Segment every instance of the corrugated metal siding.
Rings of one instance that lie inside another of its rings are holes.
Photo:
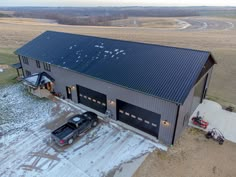
[[[197,78],[210,54],[209,52],[186,49],[171,47],[139,43],[94,37],[47,31],[35,39],[16,51],[17,54],[47,62],[64,67],[95,78],[143,93],[157,97],[162,99],[180,104],[183,104],[188,94],[196,81]]]
[[[211,79],[214,66],[208,71],[208,79],[207,80],[206,87],[208,90],[210,83]]]
[[[183,105],[180,106],[179,114],[178,116],[178,120],[176,128],[175,137],[175,141],[179,138],[182,132],[187,124],[184,125],[185,117],[185,115],[188,115],[187,120],[185,121],[189,120],[189,119],[192,114],[191,110],[192,108],[193,101],[195,88],[206,76],[208,73],[208,76],[206,86],[208,89],[210,81],[212,72],[213,71],[213,67],[211,68],[210,68],[208,72],[204,75],[204,77],[200,79],[198,83],[192,88],[188,96]]]
[[[78,84],[85,87],[90,88],[103,94],[107,95],[107,99],[110,100],[116,101],[116,99],[122,100],[124,101],[143,108],[159,114],[161,114],[161,120],[166,120],[170,122],[170,127],[164,127],[160,124],[159,135],[159,140],[163,141],[166,144],[171,144],[173,134],[174,130],[174,125],[176,117],[177,109],[177,105],[151,96],[146,95],[111,84],[104,82],[79,74],[75,72],[71,71],[51,65],[51,72],[46,72],[50,75],[55,79],[55,84],[54,84],[56,92],[60,92],[66,96],[66,86],[69,86]],[[44,71],[44,68],[37,68],[34,60],[29,59],[29,65],[23,64],[23,68],[35,73]],[[113,119],[116,119],[116,105],[112,105],[108,103],[108,109],[112,111],[113,115]],[[76,90],[72,90],[72,95],[73,101],[77,102],[77,94]]]
[[[180,106],[179,112],[178,119],[176,127],[175,137],[174,138],[174,142],[176,142],[176,141],[180,136],[185,127],[184,124],[184,119],[186,115],[188,115],[187,119],[189,120],[189,119],[191,115],[191,110],[193,99],[194,89],[193,87],[189,94],[183,105]]]

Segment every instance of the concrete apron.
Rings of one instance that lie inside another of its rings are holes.
[[[208,100],[204,100],[202,104],[199,105],[192,115],[189,121],[189,125],[196,128],[206,131],[213,129],[211,128],[216,128],[220,130],[226,139],[235,143],[236,143],[236,113],[223,110],[221,105],[213,101]],[[207,129],[203,129],[196,126],[192,124],[192,122],[191,118],[195,116],[196,116],[198,111],[199,111],[201,118],[202,116],[204,121],[205,120],[210,123],[209,124]]]
[[[126,162],[115,168],[109,172],[106,176],[109,177],[129,177],[133,176],[136,171],[139,167],[144,161],[149,154],[150,153],[147,153],[128,162]],[[65,103],[77,109],[81,113],[85,112],[85,110],[90,111],[92,111],[98,114],[99,118],[106,122],[108,122],[114,126],[121,126],[124,128],[127,128],[123,125],[120,125],[118,122],[118,125],[114,122],[117,122],[111,119],[105,118],[105,115],[99,112],[80,104],[77,104],[73,102],[70,100],[64,100],[57,97],[56,98]],[[161,149],[159,150],[167,151],[168,149],[168,147],[156,141],[149,137],[143,136],[145,137],[152,141],[156,144],[157,148]],[[132,132],[132,129],[131,130]]]

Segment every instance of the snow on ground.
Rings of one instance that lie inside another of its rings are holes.
[[[221,105],[213,101],[208,100],[204,100],[202,104],[199,105],[191,117],[196,116],[197,112],[199,111],[201,117],[203,117],[203,119],[209,122],[209,127],[208,125],[207,131],[213,128],[216,128],[220,130],[223,134],[225,138],[231,141],[236,143],[236,113],[227,111],[222,109]],[[190,119],[190,124],[192,125],[191,121]]]
[[[4,69],[0,68],[0,73],[4,71],[2,70]]]
[[[111,171],[118,168],[124,163],[130,162],[156,149],[158,145],[147,139],[132,132],[111,124],[102,122],[99,125],[73,144],[64,148],[59,147],[50,141],[50,134],[51,130],[47,129],[44,125],[56,120],[66,113],[74,112],[74,108],[64,103],[57,100],[52,101],[45,99],[39,99],[27,93],[21,84],[17,84],[4,88],[0,88],[0,170],[0,176],[38,176],[77,177],[101,177],[105,176]]]

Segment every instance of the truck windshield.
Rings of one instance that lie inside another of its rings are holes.
[[[74,129],[76,128],[76,125],[72,123],[68,122],[70,123],[67,123],[68,126]]]

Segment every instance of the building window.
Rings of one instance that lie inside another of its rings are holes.
[[[31,72],[27,70],[25,70],[26,77],[31,75]]]
[[[23,63],[25,64],[29,64],[28,59],[27,57],[23,56],[22,57]]]
[[[36,64],[37,68],[40,68],[40,63],[37,59],[36,61]]]
[[[47,63],[43,63],[45,71],[46,70],[47,71],[51,71],[50,64]]]

